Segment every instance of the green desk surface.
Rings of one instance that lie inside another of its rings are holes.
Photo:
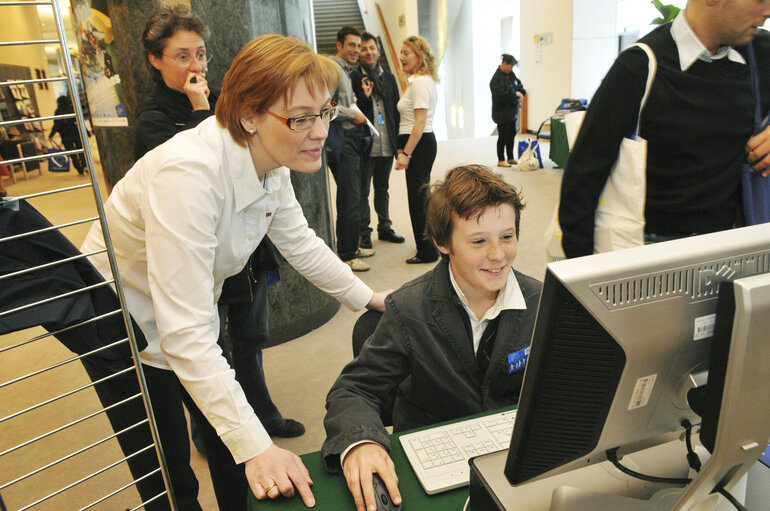
[[[398,439],[401,435],[409,432],[403,432],[391,436],[392,451],[391,456],[394,462],[399,480],[399,488],[402,495],[404,511],[461,511],[468,496],[468,486],[434,495],[427,495],[414,474]],[[329,474],[324,467],[320,450],[301,456],[303,462],[309,471],[314,482],[312,489],[317,503],[313,510],[330,511],[355,511],[354,501],[341,474]],[[290,499],[281,497],[275,500],[259,501],[249,492],[248,503],[248,511],[308,510],[298,495]],[[488,415],[502,410],[496,410],[479,415]]]

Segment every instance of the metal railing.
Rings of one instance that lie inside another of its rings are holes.
[[[139,359],[139,350],[129,316],[111,242],[93,159],[58,1],[0,1],[0,15],[6,6],[47,6],[52,9],[59,39],[0,42],[0,51],[11,46],[57,44],[66,73],[61,77],[0,81],[0,88],[66,82],[75,112],[67,114],[0,119],[0,128],[67,119],[75,120],[83,147],[60,152],[56,156],[83,156],[91,183],[66,186],[48,183],[21,196],[0,198],[0,511],[36,509],[139,509],[165,498],[176,510]],[[99,222],[105,239],[106,250],[81,255],[68,241],[62,230]],[[55,340],[101,329],[106,321],[117,322],[124,334],[73,354]],[[60,207],[83,198],[87,188],[92,191],[96,212],[51,225],[44,217],[52,212],[49,199],[55,195]],[[97,255],[108,258],[112,272],[99,282],[75,282],[59,288],[56,280],[61,272],[79,273],[91,267],[86,258]],[[109,293],[116,307],[88,309],[75,314],[72,310],[94,299],[94,292]],[[9,167],[39,160],[41,177],[44,162],[51,154],[21,155],[2,162]],[[119,399],[109,401],[115,394],[102,390],[127,385],[133,389]],[[26,217],[36,207],[44,220],[27,229]],[[127,406],[132,406],[131,423],[117,428]],[[120,349],[125,356],[114,364],[113,354]],[[49,248],[52,239],[65,248]],[[137,438],[147,441],[135,447]]]

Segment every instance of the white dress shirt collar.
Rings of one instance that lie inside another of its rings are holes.
[[[268,171],[265,175],[264,183],[260,183],[248,147],[245,148],[235,143],[229,136],[229,132],[222,130],[217,123],[211,123],[211,136],[217,133],[222,137],[223,143],[228,149],[224,152],[227,160],[223,165],[230,170],[234,182],[244,184],[234,188],[235,207],[236,211],[240,212],[272,190],[281,188],[284,184],[280,178],[282,174],[279,168]]]
[[[525,310],[527,307],[518,282],[512,269],[510,270],[505,287],[499,292],[495,302],[484,314],[481,318],[477,318],[469,306],[468,300],[455,280],[450,263],[449,268],[449,274],[451,283],[461,302],[469,318],[472,332],[474,353],[476,352],[480,343],[481,337],[488,323],[499,315],[504,310],[510,310],[514,309]]]
[[[727,57],[731,61],[743,64],[747,64],[742,55],[733,48],[729,46],[720,46],[714,56],[709,52],[690,27],[684,15],[684,10],[682,10],[671,25],[671,33],[678,50],[681,70],[686,72],[698,59],[709,62]]]

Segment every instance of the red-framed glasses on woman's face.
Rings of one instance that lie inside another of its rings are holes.
[[[283,121],[291,130],[300,132],[309,130],[313,125],[316,117],[320,118],[321,122],[327,125],[337,117],[338,111],[337,103],[332,100],[330,106],[323,108],[319,114],[313,114],[290,118],[276,114],[267,110],[263,111],[279,120]]]

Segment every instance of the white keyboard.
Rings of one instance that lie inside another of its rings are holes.
[[[508,448],[510,442],[516,410],[476,418],[402,435],[399,439],[413,470],[427,494],[434,494],[463,486],[469,484],[469,469],[468,460],[473,457],[498,451]]]

